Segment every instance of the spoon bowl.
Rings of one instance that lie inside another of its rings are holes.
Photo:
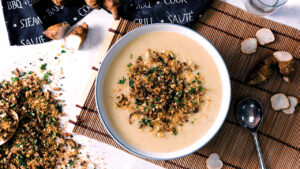
[[[4,139],[2,139],[2,132],[0,136],[1,137],[0,140],[0,146],[4,144],[12,138],[12,137],[15,133],[18,127],[19,122],[19,118],[17,113],[14,111],[12,110],[9,112],[10,116],[11,114],[16,123],[13,127],[12,129],[12,133],[11,131],[8,136]],[[10,125],[9,127],[11,127]]]
[[[238,121],[239,121],[240,125],[249,130],[253,132],[257,130],[260,125],[262,121],[263,115],[263,109],[261,104],[257,99],[249,97],[242,99],[239,103],[237,107],[236,113]]]

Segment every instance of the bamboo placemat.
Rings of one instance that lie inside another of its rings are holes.
[[[224,163],[224,168],[248,168],[250,169],[259,168],[257,156],[252,137],[248,131],[240,127],[235,117],[234,109],[238,100],[246,96],[252,96],[258,98],[263,104],[265,112],[264,120],[259,130],[259,137],[264,158],[267,168],[275,168],[279,169],[286,168],[294,169],[299,167],[300,148],[299,139],[300,134],[299,121],[300,118],[299,107],[294,115],[288,115],[272,110],[269,99],[274,93],[280,92],[300,98],[300,61],[296,59],[296,70],[290,83],[283,82],[281,74],[274,73],[269,81],[263,85],[255,86],[251,86],[246,83],[250,73],[259,62],[261,60],[275,51],[281,50],[288,51],[295,57],[300,58],[300,32],[297,30],[284,25],[261,18],[237,8],[224,2],[216,1],[212,5],[195,25],[193,28],[205,37],[218,49],[228,66],[231,78],[232,88],[232,99],[230,109],[225,122],[222,128],[212,141],[200,150],[186,157],[174,160],[162,161],[147,160],[167,168],[206,168],[205,161],[210,154],[214,152],[218,153]],[[102,58],[111,45],[113,45],[122,35],[142,25],[123,20],[114,23],[111,27],[107,36],[95,65],[91,68],[92,70],[89,82],[81,99],[76,106],[78,109],[78,115],[76,120],[69,120],[75,126],[73,132],[90,137],[114,146],[123,150],[110,136],[104,128],[98,115],[94,96],[95,84],[95,78]],[[242,54],[240,50],[240,44],[242,39],[249,37],[254,37],[257,30],[263,27],[269,28],[274,32],[276,39],[275,43],[270,44],[266,46],[259,46],[257,52],[251,55]]]

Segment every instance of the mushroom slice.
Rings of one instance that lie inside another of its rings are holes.
[[[274,95],[270,98],[271,102],[271,105],[274,110],[278,111],[280,110],[289,108],[290,105],[289,100],[287,96],[281,93],[278,93]]]
[[[223,163],[220,159],[219,155],[216,153],[212,153],[206,161],[206,165],[208,169],[221,169],[223,167]]]
[[[250,38],[243,40],[241,43],[241,51],[246,54],[252,54],[256,52],[257,48],[257,39],[255,38]]]
[[[267,28],[263,28],[259,29],[256,33],[256,38],[258,39],[258,43],[261,45],[265,45],[271,43],[275,41],[275,37],[271,30]]]
[[[290,105],[288,109],[283,109],[282,112],[286,114],[293,114],[295,111],[295,107],[296,107],[298,103],[298,99],[297,98],[292,96],[288,96],[289,101]]]

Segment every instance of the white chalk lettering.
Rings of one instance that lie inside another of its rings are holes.
[[[91,7],[87,5],[83,5],[82,7],[78,9],[78,14],[81,16],[85,16],[93,9]]]
[[[42,24],[42,22],[40,18],[38,17],[29,17],[27,18],[26,18],[20,20],[21,27],[19,28],[24,28],[31,27]]]
[[[55,7],[47,8],[46,11],[49,16],[51,16],[60,11],[65,7],[63,6],[53,6]]]
[[[19,8],[23,8],[22,4],[20,0],[14,0],[12,1],[7,1],[7,9],[9,10],[13,10]]]
[[[136,9],[143,9],[147,8],[150,9],[151,7],[151,6],[150,2],[144,2],[146,3],[138,4],[136,7]]]
[[[133,21],[138,23],[147,25],[148,24],[152,24],[153,23],[153,19],[151,16],[150,18],[146,18],[134,19],[135,20]]]
[[[167,5],[177,4],[188,3],[187,0],[164,0],[164,3]]]
[[[32,6],[41,0],[25,0],[25,5]]]
[[[44,43],[45,40],[43,35],[40,36],[35,38],[25,39],[23,39],[20,41],[22,45],[32,45],[37,44]]]
[[[192,12],[182,14],[180,15],[181,14],[176,15],[172,15],[168,16],[168,20],[172,23],[179,23],[177,24],[182,23],[193,21],[193,11],[190,11]]]

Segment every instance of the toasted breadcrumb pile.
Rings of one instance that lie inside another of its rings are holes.
[[[84,169],[88,162],[79,158],[79,150],[81,146],[73,141],[71,134],[63,133],[60,123],[60,116],[62,113],[62,106],[59,100],[54,99],[50,91],[43,91],[44,87],[50,83],[46,75],[42,79],[32,72],[25,73],[17,71],[20,73],[15,75],[17,76],[11,78],[11,81],[2,81],[0,84],[0,109],[7,111],[14,111],[18,113],[19,119],[19,126],[14,135],[7,143],[0,147],[0,168],[8,168],[12,169],[19,168],[23,169],[28,168],[78,168],[78,166]]]

